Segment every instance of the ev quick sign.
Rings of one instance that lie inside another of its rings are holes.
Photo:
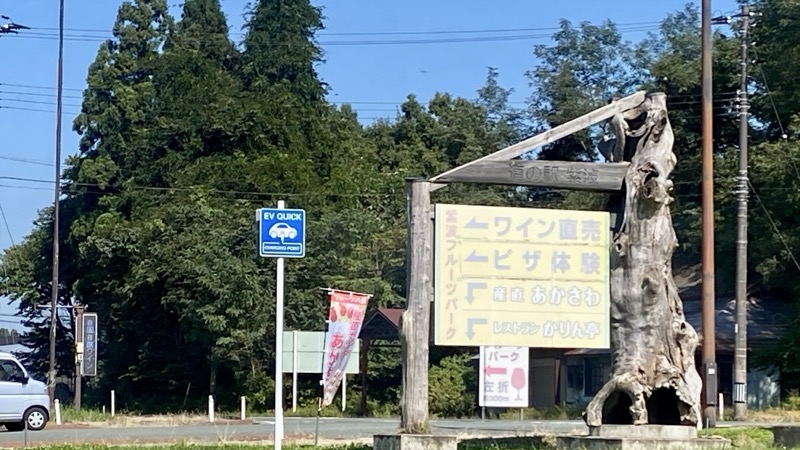
[[[259,224],[259,252],[261,257],[290,258],[301,258],[305,256],[305,211],[300,209],[263,208],[258,210]]]

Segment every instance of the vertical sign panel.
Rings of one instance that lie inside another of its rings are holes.
[[[486,407],[525,408],[529,406],[529,347],[519,347],[481,346],[480,351],[479,397],[479,406]]]
[[[553,348],[608,348],[610,341],[609,318],[610,299],[609,272],[609,214],[605,212],[436,204],[434,281],[435,287],[435,344],[445,346],[486,346],[490,345]]]
[[[97,333],[97,313],[84,313],[82,326],[84,342],[84,351],[81,366],[81,376],[97,376],[97,344],[98,340]]]
[[[301,258],[305,256],[306,248],[306,241],[305,237],[306,221],[305,210],[298,209],[263,208],[257,211],[259,222],[259,253],[261,257],[286,258]]]
[[[322,370],[323,374],[323,397],[321,401],[320,408],[330,405],[337,390],[343,378],[350,355],[357,341],[367,306],[371,295],[358,293],[337,291],[333,290],[329,293],[330,301],[328,330],[326,338],[326,351],[323,358]]]

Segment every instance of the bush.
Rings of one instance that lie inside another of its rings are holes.
[[[431,367],[429,374],[429,406],[431,414],[440,417],[462,417],[472,415],[475,411],[476,403],[477,375],[475,369],[470,362],[471,355],[465,354],[459,354],[443,358],[438,365]]]

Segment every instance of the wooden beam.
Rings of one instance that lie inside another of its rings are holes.
[[[463,167],[460,171],[449,174],[443,174],[437,181],[441,183],[473,183],[544,187],[587,191],[614,192],[620,191],[626,174],[629,163],[595,163],[533,160],[512,160],[510,161],[485,161]]]
[[[431,275],[433,266],[433,224],[431,218],[430,183],[421,179],[411,179],[406,181],[408,222],[407,263],[407,288],[406,309],[403,313],[400,326],[400,333],[403,360],[402,369],[401,432],[412,434],[429,434],[428,383],[429,341],[431,302],[433,283]]]
[[[368,379],[370,339],[366,338],[367,339],[361,339],[359,357],[360,355],[359,370],[361,378],[361,388],[359,409],[361,416],[367,416]]]
[[[616,114],[635,108],[645,101],[646,91],[639,91],[629,96],[618,100],[570,121],[493,153],[455,168],[436,176],[432,177],[429,181],[433,183],[438,183],[440,179],[459,172],[472,165],[486,161],[510,160],[518,157],[536,148],[546,145],[612,117]],[[441,184],[435,184],[431,186],[431,192],[446,186]]]

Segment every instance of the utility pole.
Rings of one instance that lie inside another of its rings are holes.
[[[710,428],[716,426],[717,381],[718,377],[715,356],[716,351],[715,334],[715,273],[714,250],[714,198],[713,145],[713,101],[711,11],[711,0],[702,0],[702,123],[702,293],[702,333],[703,337],[702,352],[704,395],[702,399],[704,425]]]
[[[56,123],[55,158],[54,208],[53,229],[53,248],[51,294],[50,341],[49,356],[48,391],[51,405],[54,404],[55,397],[56,369],[56,357],[57,311],[59,292],[59,230],[60,224],[59,219],[60,215],[61,151],[62,117],[63,82],[64,19],[64,0],[59,1],[59,43],[57,77],[57,100]]]
[[[76,303],[73,310],[75,319],[75,379],[74,406],[76,410],[80,410],[82,401],[82,385],[81,364],[84,351],[83,320],[84,306],[78,303]]]
[[[748,43],[751,11],[747,5],[743,5],[740,16],[742,20],[741,39],[741,85],[738,95],[740,126],[738,172],[736,193],[738,202],[737,223],[736,281],[735,292],[735,339],[734,362],[734,390],[733,394],[734,414],[734,420],[745,420],[747,413],[747,313],[747,281],[748,213],[748,114],[749,108],[747,87],[748,71]]]

